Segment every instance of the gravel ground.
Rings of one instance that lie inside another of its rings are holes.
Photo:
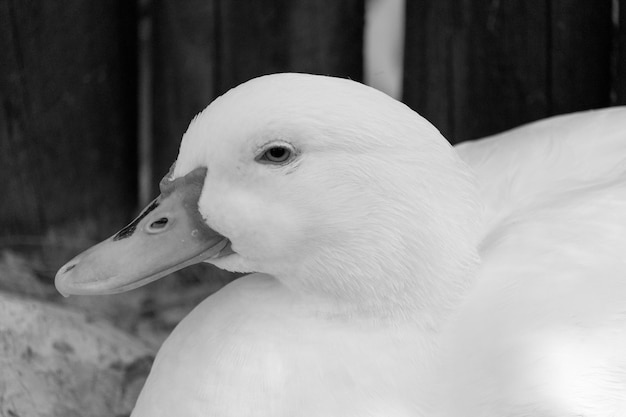
[[[128,293],[105,296],[73,296],[65,298],[56,292],[53,283],[55,271],[74,255],[94,242],[79,240],[72,244],[61,245],[51,239],[44,244],[23,240],[0,251],[0,416],[58,417],[77,416],[127,416],[147,374],[155,352],[177,323],[205,298],[235,278],[234,275],[204,264],[195,266]]]

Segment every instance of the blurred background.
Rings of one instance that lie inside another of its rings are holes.
[[[194,0],[86,1],[82,0],[0,0],[0,263],[0,290],[8,294],[56,303],[83,311],[88,317],[110,321],[154,349],[191,308],[234,277],[204,264],[130,293],[114,296],[61,298],[52,287],[55,271],[75,254],[118,230],[157,194],[157,184],[176,157],[179,143],[191,118],[215,98],[241,82],[263,74],[292,71],[347,77],[370,84],[408,104],[438,127],[451,143],[477,138],[551,115],[626,103],[626,0],[475,0]]]

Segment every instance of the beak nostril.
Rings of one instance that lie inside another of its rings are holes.
[[[151,223],[148,227],[149,231],[154,232],[160,231],[166,227],[168,223],[168,218],[163,217]]]

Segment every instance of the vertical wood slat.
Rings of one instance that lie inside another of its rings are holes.
[[[435,124],[452,143],[486,134],[492,130],[506,128],[508,123],[530,120],[547,114],[545,49],[546,11],[544,2],[457,2],[453,0],[427,0],[418,2],[407,2],[404,101]]]
[[[407,2],[404,95],[407,103],[434,123],[452,143],[486,135],[553,114],[600,106],[608,104],[610,32],[610,0],[595,2],[570,1],[522,2],[485,1],[460,3],[452,0],[425,0],[417,2]]]
[[[611,0],[603,0],[591,2],[580,0],[550,0],[551,30],[549,35],[551,40],[549,47],[550,73],[551,87],[548,92],[550,99],[550,114],[558,114],[601,107],[610,106],[612,36],[611,13]]]
[[[615,104],[626,105],[626,0],[620,0],[616,3],[618,4],[617,28],[618,27],[615,37],[616,44],[615,52],[616,56],[614,81],[615,95]]]
[[[363,58],[362,53],[364,18],[364,2],[360,0],[346,0],[342,1],[330,0],[267,0],[247,3],[245,8],[240,1],[221,1],[220,55],[219,60],[220,69],[219,90],[223,92],[251,78],[264,74],[289,71],[328,74],[361,80],[363,75],[362,66]]]
[[[364,0],[262,0],[251,2],[224,0],[158,0],[154,2],[155,24],[155,149],[155,186],[175,159],[182,135],[193,116],[219,95],[240,83],[257,76],[275,72],[298,71],[343,76],[358,80],[362,78],[362,51],[364,16]]]
[[[181,138],[193,116],[203,109],[217,95],[217,88],[215,84],[217,48],[216,40],[218,4],[218,0],[155,0],[152,6],[154,15],[153,28],[154,43],[153,92],[153,162],[152,194],[158,194],[158,182],[167,172],[177,155]]]
[[[3,52],[0,64],[0,175],[4,197],[0,199],[0,235],[40,234],[68,223],[91,219],[102,232],[126,218],[134,205],[135,175],[135,26],[134,5],[124,1],[96,3],[73,0],[62,2],[0,0],[0,48]]]

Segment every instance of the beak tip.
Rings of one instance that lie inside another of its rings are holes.
[[[72,283],[71,272],[79,263],[76,259],[73,259],[60,268],[55,277],[55,286],[57,290],[62,296],[67,297],[72,294],[71,288],[72,288],[71,281]]]
[[[67,289],[64,281],[65,281],[63,277],[58,273],[56,274],[54,285],[55,283],[56,290],[64,297],[69,297],[70,293]]]

